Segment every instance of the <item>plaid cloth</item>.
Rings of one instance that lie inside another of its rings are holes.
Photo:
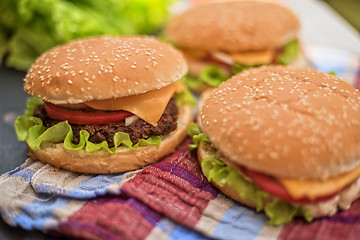
[[[355,202],[349,210],[338,214],[333,217],[320,219],[309,224],[299,219],[287,225],[279,227],[271,227],[266,225],[267,218],[263,213],[255,211],[230,200],[218,192],[203,176],[196,159],[188,150],[189,138],[173,154],[153,165],[140,170],[121,174],[101,175],[89,175],[73,173],[62,170],[54,170],[52,166],[28,159],[23,165],[12,171],[0,176],[0,204],[2,217],[8,224],[30,230],[37,229],[47,233],[76,238],[95,239],[221,239],[357,239],[360,235],[360,201]]]
[[[356,201],[348,211],[341,212],[332,217],[323,218],[310,223],[298,219],[284,226],[274,227],[266,225],[267,217],[261,212],[257,212],[239,204],[224,196],[208,182],[202,174],[195,156],[187,149],[191,139],[186,139],[182,145],[171,155],[156,163],[143,169],[120,174],[98,175],[90,175],[74,173],[62,170],[56,170],[50,165],[29,159],[22,165],[14,170],[0,176],[0,208],[2,217],[10,226],[19,226],[28,230],[38,229],[46,233],[73,238],[96,239],[209,239],[276,239],[360,239],[360,201]],[[336,71],[339,76],[350,74],[352,78],[346,78],[355,86],[360,87],[359,57],[355,62],[351,58],[351,64],[356,64],[356,68],[348,68],[350,63],[344,62],[344,68],[330,69],[321,69],[322,64],[316,57],[318,48],[308,48],[313,65],[323,71]],[[329,61],[328,57],[320,61]]]

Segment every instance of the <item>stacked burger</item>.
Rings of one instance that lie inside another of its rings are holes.
[[[285,6],[273,1],[232,1],[218,2],[195,6],[170,20],[165,30],[165,36],[176,46],[183,51],[189,65],[189,73],[183,80],[192,90],[198,93],[210,87],[215,87],[233,75],[247,68],[268,64],[299,65],[305,64],[301,55],[299,39],[297,37],[300,26],[299,20],[293,12]]]
[[[35,97],[29,101],[29,108],[25,114],[17,119],[15,126],[19,139],[26,142],[29,148],[31,157],[67,170],[86,173],[112,173],[137,169],[152,163],[171,153],[185,138],[187,125],[192,121],[191,107],[186,104],[184,89],[178,81],[187,71],[187,65],[181,53],[168,44],[163,43],[152,37],[94,37],[85,39],[76,40],[54,48],[41,55],[32,66],[26,75],[24,88],[26,92]]]
[[[302,216],[309,221],[315,218],[334,215],[339,209],[348,209],[353,201],[360,197],[360,92],[342,79],[334,76],[310,69],[279,66],[268,66],[247,70],[233,77],[212,91],[204,93],[201,100],[202,105],[198,114],[198,125],[192,125],[188,130],[195,140],[191,148],[197,148],[198,158],[205,176],[226,195],[237,201],[260,210],[264,210],[272,225],[278,225],[290,222],[296,216]]]

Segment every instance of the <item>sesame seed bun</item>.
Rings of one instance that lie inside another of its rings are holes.
[[[292,11],[283,5],[270,1],[245,1],[235,1],[211,3],[197,6],[190,9],[172,19],[167,26],[165,32],[166,36],[174,43],[181,48],[188,49],[204,50],[210,52],[214,51],[235,52],[241,52],[258,51],[275,48],[281,46],[290,41],[295,39],[300,27],[299,20]]]
[[[91,100],[98,100],[109,99],[143,93],[152,90],[161,88],[178,80],[187,72],[187,64],[181,53],[168,44],[161,42],[155,38],[146,36],[140,37],[112,37],[102,36],[76,40],[56,47],[42,54],[31,67],[26,75],[24,89],[29,94],[55,104],[73,104]]]
[[[201,128],[208,136],[215,148],[229,161],[272,176],[287,177],[299,179],[327,179],[350,171],[360,164],[360,92],[342,79],[335,76],[310,69],[279,66],[266,66],[245,71],[233,77],[214,90],[204,99],[200,114]]]
[[[193,118],[192,110],[188,105],[184,105],[179,108],[179,115],[177,123],[177,129],[164,137],[160,145],[156,146],[139,147],[138,149],[130,149],[126,147],[118,147],[116,153],[110,153],[106,151],[99,151],[90,153],[83,150],[69,150],[64,147],[64,143],[44,143],[38,151],[34,151],[29,148],[29,155],[31,158],[39,160],[45,163],[50,163],[56,167],[75,172],[97,174],[103,174],[123,172],[138,169],[156,162],[167,155],[173,152],[179,144],[183,141],[187,134],[187,126],[192,122]]]

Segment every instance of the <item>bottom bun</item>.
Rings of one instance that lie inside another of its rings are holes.
[[[211,183],[225,195],[238,202],[252,208],[256,208],[254,204],[251,202],[240,197],[236,189],[232,188],[228,184],[224,184],[224,186],[221,186],[215,183],[214,181],[210,180]],[[209,157],[213,155],[214,154],[211,150],[208,144],[201,142],[198,148],[197,154],[200,165],[202,161],[205,157]]]
[[[87,152],[84,150],[69,150],[65,148],[63,143],[43,143],[38,151],[30,150],[28,154],[31,158],[39,160],[45,163],[50,163],[56,167],[75,172],[97,174],[118,173],[138,169],[151,164],[172,153],[179,144],[183,141],[187,134],[187,126],[193,121],[192,109],[188,106],[179,107],[179,115],[177,123],[177,129],[165,136],[160,145],[156,146],[139,147],[138,149],[130,149],[126,147],[118,147],[116,153],[110,153],[106,151],[99,151],[92,153]]]

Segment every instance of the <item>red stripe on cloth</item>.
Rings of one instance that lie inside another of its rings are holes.
[[[155,210],[165,215],[174,221],[190,227],[194,227],[201,217],[204,210],[207,206],[210,200],[214,199],[218,192],[206,179],[202,174],[196,159],[190,153],[187,146],[190,141],[185,141],[177,151],[160,162],[152,166],[146,168],[140,172],[133,178],[127,182],[122,186],[121,190],[130,196],[135,197],[143,202]]]
[[[136,199],[128,198],[121,196],[115,196],[113,197],[107,197],[99,198],[89,201],[80,209],[67,219],[67,221],[59,224],[59,231],[61,234],[69,237],[85,239],[144,239],[150,232],[155,224],[161,219],[161,215],[148,208]]]
[[[360,201],[358,200],[353,204],[349,210],[341,212],[332,217],[329,217],[316,220],[311,223],[307,223],[303,221],[298,220],[291,223],[285,226],[278,237],[278,240],[297,240],[301,239],[324,240],[329,240],[327,239],[335,240],[356,239],[360,239]]]

